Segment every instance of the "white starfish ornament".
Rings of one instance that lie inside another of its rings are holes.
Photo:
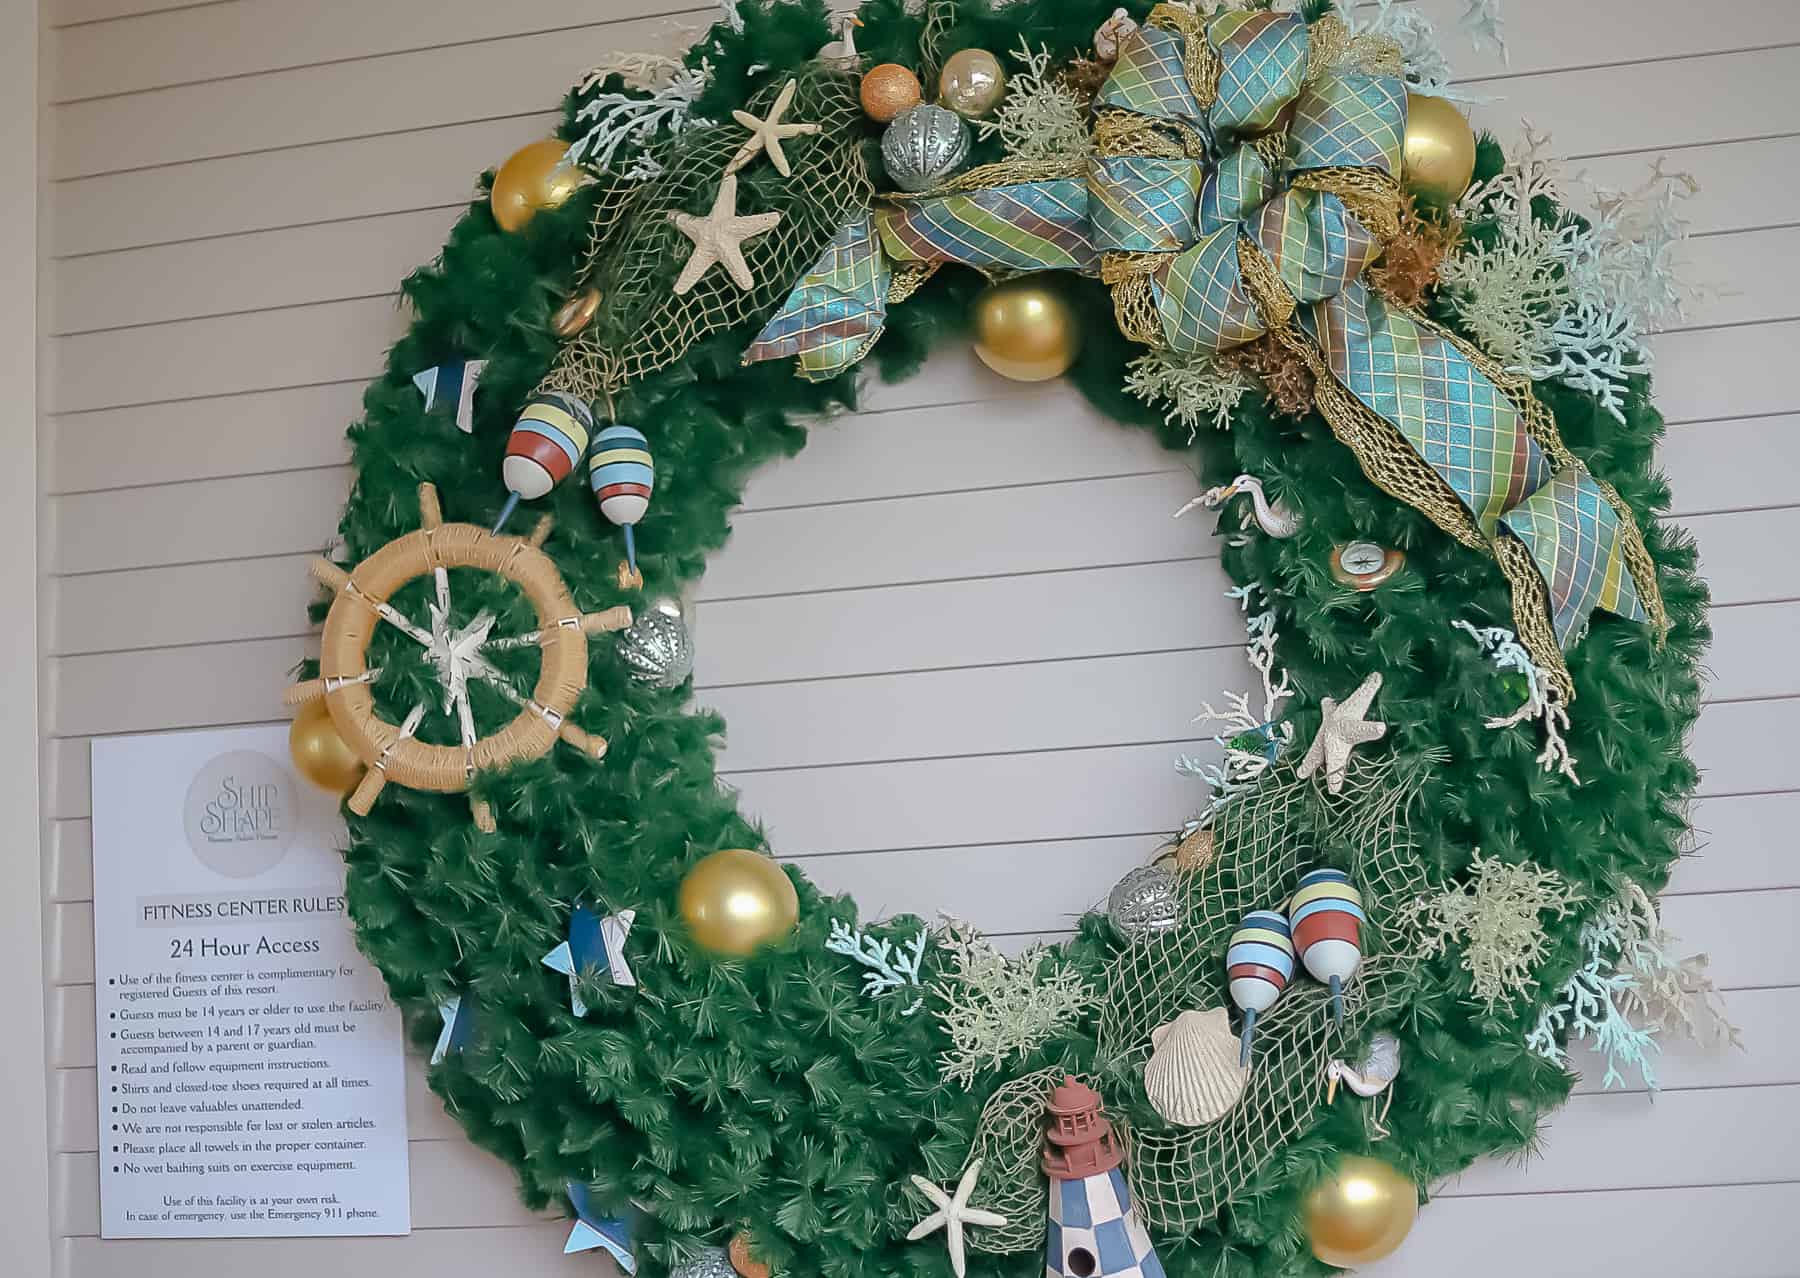
[[[1346,776],[1350,754],[1355,747],[1381,739],[1388,729],[1385,722],[1364,719],[1383,680],[1381,673],[1376,672],[1369,675],[1355,691],[1341,703],[1327,696],[1321,700],[1322,721],[1319,729],[1296,772],[1297,777],[1306,778],[1323,768],[1328,792],[1335,796],[1341,793]]]
[[[765,152],[778,173],[785,177],[791,176],[791,168],[782,146],[783,141],[794,137],[817,134],[822,127],[816,123],[784,123],[781,118],[791,103],[797,88],[797,80],[790,78],[763,119],[743,110],[733,110],[733,117],[741,125],[750,130],[750,136],[742,143],[725,170],[727,174],[734,174],[751,161],[758,152]]]
[[[937,1210],[915,1225],[906,1236],[908,1241],[915,1241],[943,1228],[945,1232],[952,1269],[957,1278],[962,1278],[965,1272],[964,1229],[965,1225],[983,1225],[1002,1226],[1008,1223],[1007,1218],[996,1213],[967,1206],[983,1162],[978,1158],[969,1164],[952,1194],[920,1176],[912,1175],[912,1183],[936,1205]]]
[[[689,291],[713,264],[721,262],[736,285],[746,291],[754,287],[755,280],[742,254],[743,243],[773,229],[783,218],[779,211],[740,217],[735,210],[737,179],[729,174],[723,178],[712,208],[705,218],[675,211],[668,215],[679,231],[694,243],[694,250],[675,283],[673,292],[678,297]]]

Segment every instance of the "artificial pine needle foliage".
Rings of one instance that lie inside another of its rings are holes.
[[[646,1275],[742,1229],[777,1275],[946,1275],[945,1249],[899,1241],[915,1214],[903,1188],[909,1174],[964,1157],[991,1083],[1049,1065],[1091,1071],[1096,1051],[1091,1012],[1072,1009],[1060,1028],[966,1090],[939,1067],[952,1042],[936,1015],[905,1015],[908,997],[865,998],[860,966],[825,948],[835,926],[860,927],[852,901],[823,899],[796,870],[801,922],[790,938],[745,960],[721,961],[689,941],[674,903],[684,871],[716,848],[767,846],[761,831],[714,775],[721,721],[673,692],[634,682],[599,640],[572,721],[612,743],[600,766],[560,751],[475,783],[498,817],[497,833],[476,830],[464,798],[388,788],[369,816],[350,819],[349,894],[358,936],[425,1044],[436,1033],[436,1003],[458,992],[475,1005],[475,1041],[431,1072],[432,1087],[477,1143],[511,1164],[531,1207],[562,1206],[568,1181],[585,1181],[609,1208],[643,1205],[638,1257]],[[1540,771],[1532,728],[1485,729],[1517,701],[1453,622],[1504,623],[1511,606],[1496,567],[1373,487],[1318,416],[1284,417],[1250,391],[1220,432],[1141,402],[1124,389],[1135,349],[1116,332],[1109,295],[1096,281],[1066,280],[1088,338],[1069,380],[1123,429],[1149,429],[1213,485],[1243,471],[1274,479],[1306,519],[1291,541],[1250,536],[1222,551],[1234,581],[1257,584],[1277,618],[1296,741],[1310,740],[1322,696],[1342,697],[1378,670],[1385,750],[1428,773],[1410,822],[1423,860],[1446,885],[1467,877],[1476,848],[1508,864],[1531,859],[1588,902],[1610,900],[1625,882],[1655,894],[1673,866],[1696,773],[1681,744],[1701,702],[1695,669],[1708,635],[1692,539],[1663,522],[1670,495],[1651,463],[1662,425],[1642,375],[1622,376],[1615,408],[1565,384],[1539,387],[1574,452],[1621,491],[1645,530],[1673,627],[1664,641],[1644,626],[1601,614],[1568,659],[1577,690],[1567,746],[1583,763],[1581,788]],[[508,236],[478,201],[458,223],[438,260],[405,282],[413,317],[351,431],[357,479],[340,524],[349,563],[418,525],[417,484],[436,483],[448,519],[490,524],[505,497],[499,463],[516,412],[557,353],[548,319],[573,284],[595,195],[588,191]],[[713,335],[619,396],[615,416],[650,433],[658,469],[655,500],[636,531],[644,595],[619,590],[617,539],[579,477],[538,504],[557,520],[547,546],[584,611],[679,591],[723,543],[746,477],[804,446],[803,419],[856,404],[855,376],[808,384],[784,362],[739,365],[756,323]],[[1426,1186],[1486,1153],[1525,1149],[1539,1117],[1567,1095],[1569,1076],[1524,1044],[1544,1001],[1584,963],[1579,909],[1566,920],[1548,916],[1535,996],[1484,1005],[1453,949],[1429,961],[1396,1023],[1406,1061],[1379,1153]],[[1155,1238],[1172,1276],[1323,1273],[1304,1246],[1298,1204],[1339,1153],[1369,1150],[1359,1113],[1327,1108],[1217,1219],[1185,1236]],[[832,36],[820,0],[766,7],[744,1],[741,34],[719,25],[687,57],[712,69],[692,112],[712,120],[805,66]],[[1117,0],[964,0],[941,48],[1085,50]],[[594,984],[585,1020],[570,1014],[567,982],[539,962],[563,938],[573,904],[638,911],[629,951],[639,988]],[[909,376],[934,340],[958,341],[978,277],[949,268],[894,312],[876,355],[885,376]],[[411,375],[444,360],[486,357],[471,437],[424,413]],[[1332,546],[1355,538],[1403,549],[1418,588],[1349,593],[1326,570]],[[917,64],[921,17],[895,0],[871,0],[857,41],[869,60]],[[1058,970],[1097,988],[1112,939],[1092,918],[1057,957]],[[973,1275],[1041,1274],[1041,1251],[970,1256]],[[478,579],[456,593],[460,611],[516,609],[510,589]],[[454,725],[433,713],[424,739],[454,740]],[[946,975],[935,947],[925,957],[925,981]],[[1479,178],[1499,171],[1497,149],[1485,145]],[[585,132],[570,96],[564,138]]]

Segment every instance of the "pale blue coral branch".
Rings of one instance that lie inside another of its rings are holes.
[[[921,987],[920,970],[928,932],[923,928],[898,951],[891,940],[876,938],[859,929],[852,929],[841,920],[833,920],[829,936],[823,945],[826,950],[849,958],[868,969],[863,976],[863,993],[875,1000],[902,988]],[[902,1015],[911,1016],[924,1005],[921,995],[904,1009]]]

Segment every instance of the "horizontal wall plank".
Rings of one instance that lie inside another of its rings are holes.
[[[1800,1247],[1800,1182],[1771,1185],[1606,1191],[1433,1199],[1424,1209],[1402,1248],[1389,1258],[1357,1271],[1361,1278],[1413,1278],[1450,1273],[1460,1278],[1513,1278],[1554,1258],[1573,1267],[1563,1272],[1626,1272],[1637,1278],[1689,1278],[1702,1273],[1718,1278],[1785,1278]]]
[[[1800,1083],[1800,985],[1779,988],[1741,989],[1725,994],[1726,1014],[1742,1032],[1743,1050],[1724,1045],[1703,1045],[1690,1039],[1659,1036],[1660,1049],[1652,1062],[1660,1089],[1668,1091],[1726,1087],[1762,1087]],[[1572,1047],[1569,1061],[1582,1077],[1575,1090],[1579,1094],[1604,1092],[1605,1062],[1588,1045]],[[1635,1071],[1620,1071],[1628,1076],[1620,1090],[1643,1092],[1643,1083]]]
[[[1800,488],[1800,414],[1687,424],[1669,428],[1658,458],[1674,489],[1674,512],[1679,515],[1770,507],[1791,503]]]
[[[189,7],[127,21],[97,23],[56,32],[53,45],[56,102],[134,93],[148,89],[456,44],[504,40],[526,34],[555,32],[569,39],[622,20],[688,10],[687,20],[698,25],[701,8],[662,0],[609,0],[603,6],[581,0],[532,0],[499,7],[476,0],[433,0],[429,22],[405,5],[360,5],[351,0],[237,0],[233,4]]]
[[[424,209],[464,207],[475,194],[477,178],[526,143],[551,133],[559,122],[550,100],[530,115],[449,125],[145,169],[133,169],[49,185],[48,249],[57,257],[117,251],[143,246]]]
[[[1438,1189],[1439,1198],[1481,1194],[1540,1194],[1603,1190],[1800,1181],[1800,1149],[1790,1137],[1800,1119],[1800,1085],[1762,1088],[1734,1088],[1666,1093],[1651,1100],[1643,1094],[1591,1094],[1576,1097],[1548,1119],[1542,1137],[1543,1157],[1524,1164],[1487,1159]]]
[[[462,209],[441,208],[169,244],[118,253],[90,255],[58,262],[52,267],[51,332],[60,335],[330,301],[394,295],[406,273],[434,259]]]
[[[126,1241],[83,1237],[60,1240],[58,1278],[113,1278],[126,1270],[135,1278],[191,1278],[198,1267],[257,1274],[259,1278],[314,1278],[324,1272],[336,1278],[392,1278],[396,1274],[504,1273],[513,1278],[618,1278],[619,1271],[610,1259],[593,1253],[562,1255],[568,1222],[558,1221],[511,1228],[456,1227],[430,1230],[416,1229],[411,1235],[389,1238],[176,1241],[172,1240]]]
[[[1800,341],[1800,320],[1731,328],[1685,330],[1652,336],[1647,343],[1654,359],[1655,403],[1666,420],[1673,423],[1719,419],[1761,417],[1792,413],[1800,408],[1800,384],[1786,374],[1785,360]]]
[[[1670,881],[1670,891],[1740,891],[1800,887],[1800,859],[1792,856],[1793,832],[1800,827],[1800,794],[1777,793],[1708,798],[1695,802],[1690,820],[1695,834],[1695,849],[1680,861]]]
[[[430,49],[167,88],[151,93],[88,100],[49,108],[51,176],[58,179],[507,116],[535,115],[555,106],[568,85],[576,83],[603,54],[620,50],[676,51],[684,44],[671,22],[653,17],[598,24],[573,33],[551,33]]]

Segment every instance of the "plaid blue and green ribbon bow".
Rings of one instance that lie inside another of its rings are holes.
[[[860,358],[884,317],[886,262],[916,270],[952,261],[995,273],[1061,269],[1100,275],[1113,286],[1122,328],[1133,338],[1180,354],[1212,355],[1272,333],[1303,358],[1321,381],[1316,405],[1373,480],[1466,543],[1490,549],[1512,580],[1522,639],[1571,696],[1561,652],[1579,638],[1594,607],[1666,625],[1650,559],[1628,508],[1569,454],[1526,383],[1513,383],[1428,320],[1386,302],[1361,278],[1396,227],[1408,96],[1395,59],[1358,57],[1333,18],[1311,29],[1297,13],[1232,10],[1204,20],[1185,8],[1161,4],[1129,39],[1094,102],[1094,152],[1082,169],[1040,174],[1014,163],[975,170],[920,198],[892,197],[840,238],[759,337],[752,358],[798,352],[804,375],[831,376]],[[857,284],[856,322],[843,320],[845,287],[822,288],[822,269]],[[1524,547],[1536,574],[1499,546],[1508,537]]]

